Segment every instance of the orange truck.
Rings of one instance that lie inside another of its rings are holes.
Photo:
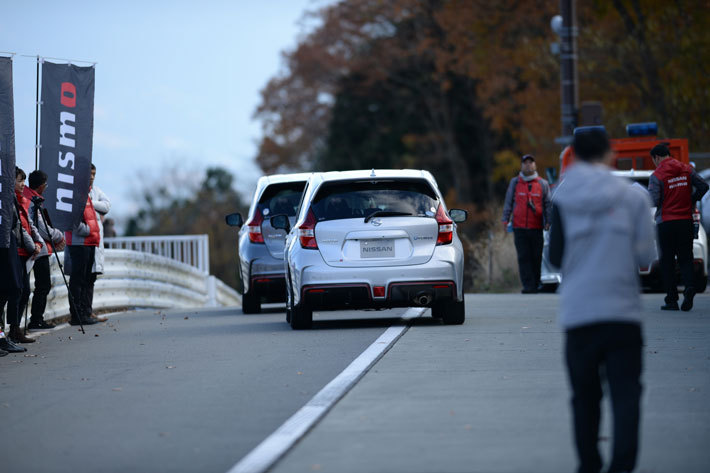
[[[689,153],[688,140],[683,138],[661,139],[657,137],[657,125],[652,122],[627,125],[626,129],[629,136],[624,138],[611,139],[611,145],[615,153],[615,161],[613,167],[620,170],[656,170],[650,155],[651,149],[658,144],[667,144],[673,158],[685,163],[689,163]],[[574,155],[570,145],[563,150],[561,157],[561,171],[563,174],[565,170],[574,160]]]

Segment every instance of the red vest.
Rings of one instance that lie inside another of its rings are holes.
[[[95,211],[90,197],[88,196],[83,215],[83,221],[90,227],[90,234],[84,237],[77,235],[73,232],[65,231],[65,238],[67,245],[78,246],[99,246],[100,242],[100,231]]]
[[[513,213],[513,227],[524,229],[543,229],[543,189],[539,177],[527,182],[519,176],[515,189]],[[529,201],[533,203],[535,207],[535,212],[528,204]]]
[[[29,203],[26,204],[27,199],[17,192],[15,194],[19,204],[19,209],[21,224],[24,230],[32,237],[32,230],[30,225],[29,220],[27,209]],[[23,241],[18,242],[18,252],[19,256],[26,257],[32,256],[32,253],[24,249]]]
[[[693,171],[692,166],[683,163],[673,158],[669,158],[662,161],[653,174],[660,180],[662,185],[661,217],[663,222],[677,220],[688,220],[692,219],[693,206],[692,199],[692,190],[691,175]]]

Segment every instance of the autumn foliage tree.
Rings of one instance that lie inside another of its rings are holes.
[[[186,235],[205,234],[209,235],[210,251],[210,272],[226,283],[234,288],[238,287],[235,266],[237,230],[225,224],[224,216],[234,212],[241,212],[245,217],[248,206],[234,189],[232,174],[224,168],[214,167],[206,169],[203,179],[195,178],[195,173],[176,168],[164,170],[161,180],[138,183],[139,189],[135,192],[138,208],[136,215],[127,222],[126,236],[159,235]]]
[[[255,116],[262,121],[263,134],[257,159],[264,172],[382,167],[416,167],[431,170],[450,199],[482,205],[499,196],[506,182],[517,169],[521,153],[537,154],[539,167],[556,166],[560,148],[554,141],[560,130],[559,61],[550,51],[550,43],[558,40],[548,23],[558,11],[558,3],[545,0],[388,0],[347,0],[310,14],[321,21],[318,27],[303,38],[294,50],[284,54],[284,69],[266,85]],[[596,0],[578,3],[580,98],[603,102],[606,124],[613,136],[623,136],[623,126],[628,122],[653,120],[659,122],[662,135],[689,138],[692,150],[710,149],[709,93],[710,16],[706,0]]]

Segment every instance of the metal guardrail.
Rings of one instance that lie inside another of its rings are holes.
[[[104,273],[95,283],[93,311],[130,308],[167,308],[178,307],[183,308],[229,306],[240,306],[242,297],[234,290],[215,277],[196,267],[167,257],[147,252],[117,249],[106,249],[105,254]],[[69,315],[69,306],[67,292],[55,258],[51,258],[51,268],[52,289],[48,297],[45,319],[50,320]],[[59,252],[59,258],[63,260],[63,254]]]
[[[104,238],[105,249],[124,249],[159,255],[194,267],[209,275],[209,237],[205,234],[200,235],[168,236],[122,237]]]

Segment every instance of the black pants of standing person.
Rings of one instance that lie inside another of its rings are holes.
[[[68,247],[70,253],[71,263],[71,273],[69,286],[69,290],[71,295],[70,299],[71,317],[72,322],[77,323],[80,321],[83,323],[89,321],[91,314],[90,287],[91,273],[94,260],[95,251],[95,247],[91,246],[80,246],[74,245]]]
[[[664,288],[666,292],[665,303],[677,302],[679,298],[677,289],[675,260],[677,256],[681,278],[686,294],[694,290],[693,271],[693,239],[694,231],[692,219],[663,222],[657,225],[658,239],[660,255],[660,263]]]
[[[33,267],[34,277],[34,289],[31,310],[31,322],[42,322],[47,302],[47,297],[51,289],[50,256],[48,255],[36,259]]]
[[[540,229],[522,229],[514,228],[514,239],[517,255],[520,277],[523,288],[523,292],[529,293],[536,292],[540,283],[543,246],[544,242],[543,237],[543,231]]]
[[[17,291],[11,292],[4,292],[0,293],[0,308],[4,307],[7,303],[6,319],[6,323],[11,326],[19,326],[22,315],[22,310],[24,307],[22,304],[22,300],[26,301],[25,297],[29,292],[29,276],[25,269],[28,257],[19,257],[21,264],[22,273],[20,278],[21,286]]]
[[[89,281],[88,290],[89,292],[88,297],[89,303],[90,313],[93,314],[93,303],[94,287],[98,277],[100,273],[96,273],[92,272]]]
[[[566,338],[566,360],[572,392],[572,404],[575,438],[579,462],[578,473],[599,473],[603,464],[598,448],[599,427],[601,418],[602,383],[605,376],[609,387],[613,416],[613,451],[608,473],[629,472],[634,469],[637,457],[640,410],[642,358],[642,338],[640,325],[633,323],[598,323],[568,330]]]

